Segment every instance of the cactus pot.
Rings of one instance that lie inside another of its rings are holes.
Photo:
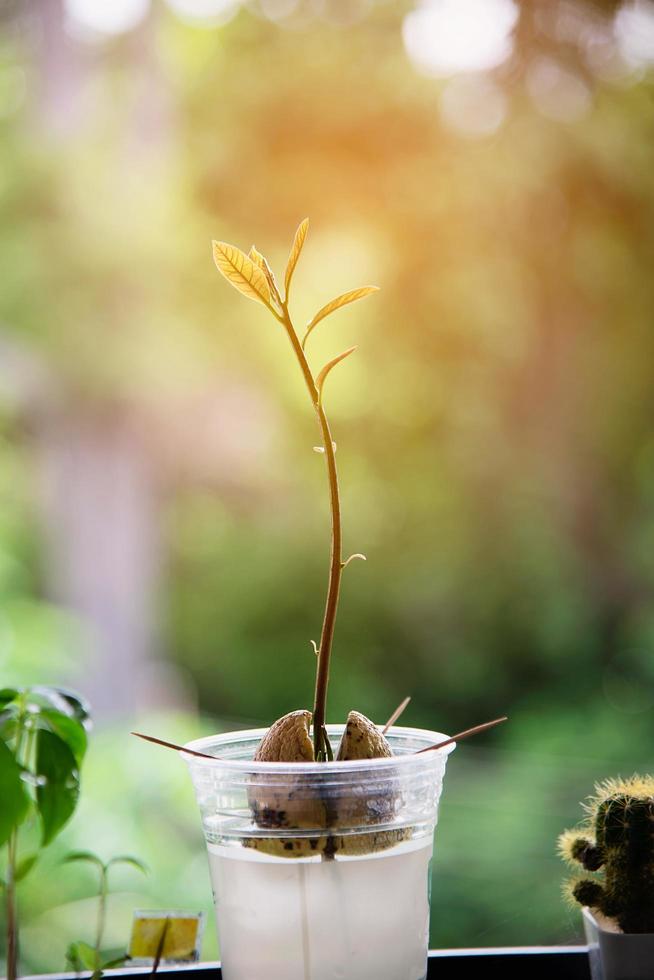
[[[624,933],[611,921],[584,908],[583,913],[584,926],[588,947],[592,980],[652,980],[654,976],[654,933]]]
[[[202,817],[213,885],[224,980],[334,980],[424,980],[427,974],[430,868],[434,831],[447,757],[452,747],[416,754],[420,750],[447,738],[442,733],[394,727],[387,735],[394,757],[322,763],[283,763],[252,760],[265,729],[220,735],[190,743],[187,747],[217,756],[213,760],[186,755]],[[327,726],[332,742],[339,740],[345,726]]]

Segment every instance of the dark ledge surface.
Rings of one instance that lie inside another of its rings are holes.
[[[441,950],[429,952],[428,980],[487,980],[491,976],[507,980],[590,980],[587,946],[563,946],[559,947],[509,947]],[[162,976],[175,974],[182,980],[221,980],[220,963],[200,963],[195,965],[175,966],[161,966],[156,973]],[[105,971],[104,977],[117,980],[141,980],[152,972],[150,967],[127,967],[122,969]],[[46,975],[30,980],[72,980],[88,978],[90,974],[61,973]],[[264,975],[251,980],[267,980]]]

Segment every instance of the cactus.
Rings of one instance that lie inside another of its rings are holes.
[[[563,833],[558,839],[559,853],[568,863],[592,873],[593,877],[574,878],[565,886],[571,897],[582,905],[598,911],[608,918],[615,920],[625,933],[654,933],[654,777],[635,775],[628,779],[608,780],[595,786],[595,793],[585,805],[588,817],[580,827]]]

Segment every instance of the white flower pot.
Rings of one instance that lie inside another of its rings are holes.
[[[624,933],[611,921],[592,912],[587,908],[583,908],[584,927],[588,946],[592,980],[654,980],[654,933]]]

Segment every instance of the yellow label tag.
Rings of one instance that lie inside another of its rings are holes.
[[[162,960],[186,961],[193,962],[199,958],[199,941],[201,934],[202,917],[198,914],[185,915],[181,913],[159,913],[135,912],[129,949],[129,955],[132,959],[143,958],[154,958],[159,954]]]

